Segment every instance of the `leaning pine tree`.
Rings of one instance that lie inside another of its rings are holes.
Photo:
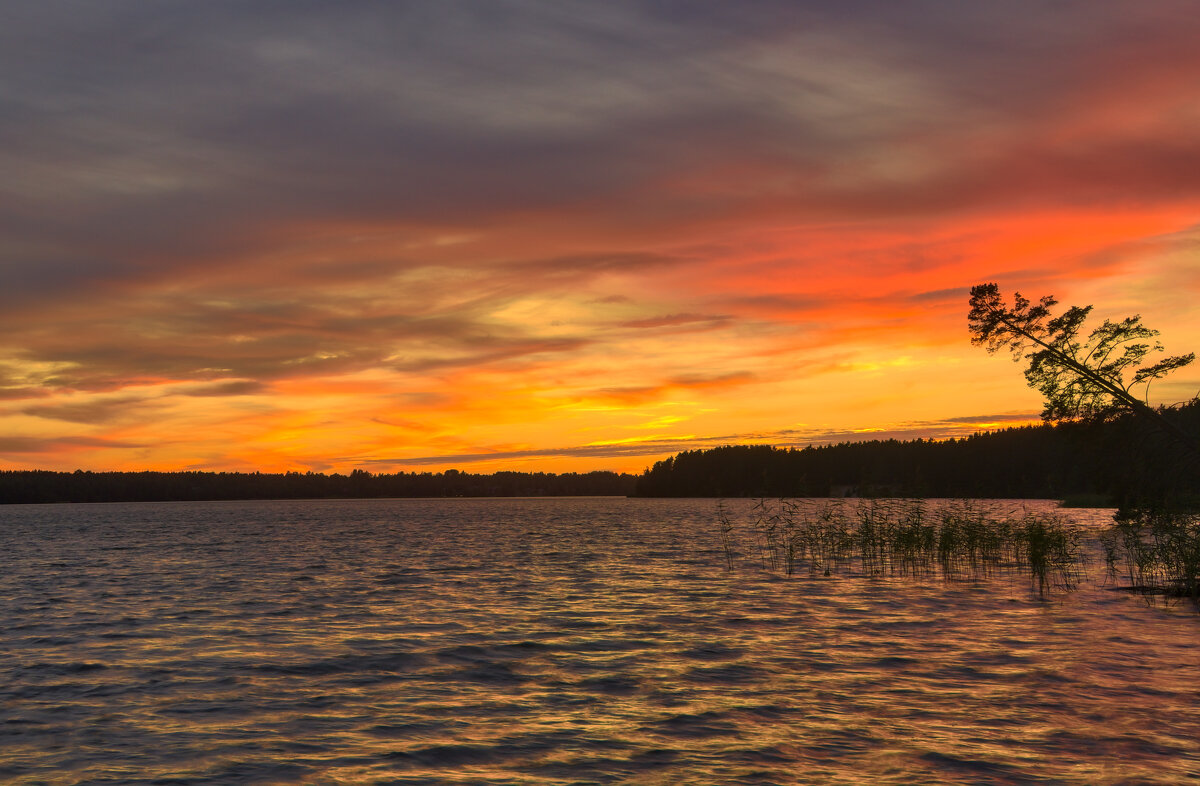
[[[1045,396],[1044,420],[1108,420],[1127,413],[1153,425],[1187,453],[1182,469],[1195,485],[1196,467],[1200,465],[1200,441],[1134,392],[1137,388],[1148,398],[1148,384],[1195,361],[1195,353],[1165,357],[1152,363],[1147,360],[1164,349],[1155,339],[1158,332],[1143,326],[1139,315],[1116,322],[1106,320],[1084,337],[1080,334],[1093,307],[1072,307],[1056,317],[1050,313],[1056,299],[1044,296],[1036,305],[1016,293],[1011,307],[1002,298],[997,285],[991,282],[971,288],[969,324],[973,342],[993,352],[1007,347],[1017,360],[1027,359],[1026,379]],[[1128,499],[1117,513],[1113,529],[1102,535],[1109,570],[1115,578],[1121,561],[1131,584],[1127,589],[1190,597],[1200,603],[1200,516],[1191,493],[1173,499],[1153,493],[1130,505]],[[1172,459],[1158,468],[1171,467]]]
[[[1133,392],[1140,388],[1146,396],[1151,382],[1195,361],[1195,353],[1165,357],[1153,363],[1146,360],[1164,349],[1155,339],[1159,332],[1143,326],[1138,315],[1115,322],[1106,320],[1084,337],[1080,334],[1093,306],[1071,307],[1056,317],[1050,311],[1058,302],[1048,295],[1035,304],[1016,293],[1011,307],[1004,301],[996,284],[988,283],[972,287],[968,320],[972,343],[985,346],[990,353],[1009,348],[1016,360],[1027,359],[1026,380],[1046,398],[1043,419],[1049,422],[1069,420],[1109,420],[1128,411],[1151,423],[1191,453],[1193,459],[1200,459],[1200,442]]]

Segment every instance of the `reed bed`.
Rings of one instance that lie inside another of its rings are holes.
[[[1130,584],[1119,588],[1142,593],[1200,600],[1200,513],[1135,509],[1118,514],[1112,528],[1100,535],[1109,574],[1114,579],[1126,578]]]
[[[1084,559],[1077,532],[1060,517],[1025,513],[1018,517],[996,518],[967,502],[931,505],[919,500],[762,500],[755,501],[748,521],[737,521],[724,504],[717,506],[721,540],[729,570],[749,560],[764,569],[790,575],[805,573],[811,576],[860,575],[875,577],[939,577],[949,580],[977,581],[1001,573],[1027,574],[1040,595],[1053,587],[1072,589],[1080,582]]]

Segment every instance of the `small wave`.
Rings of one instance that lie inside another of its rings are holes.
[[[248,704],[242,704],[216,700],[185,700],[162,707],[158,709],[159,714],[190,717],[244,717],[254,713],[254,709]]]
[[[868,661],[863,664],[865,668],[890,669],[905,668],[916,665],[920,665],[922,661],[916,658],[907,656],[890,655],[884,656]]]
[[[378,574],[372,579],[376,584],[384,586],[403,586],[428,583],[429,578],[424,570],[416,569],[401,569]]]
[[[418,736],[428,736],[449,728],[451,724],[437,721],[416,721],[404,723],[379,724],[366,728],[365,732],[372,736],[384,739],[394,739]]]
[[[590,678],[574,683],[573,688],[587,692],[614,695],[628,695],[638,692],[642,686],[641,680],[633,677],[616,675],[606,675],[598,677]]]
[[[586,653],[609,652],[630,652],[642,650],[652,650],[657,648],[659,642],[637,638],[594,638],[581,641],[575,641],[571,643],[570,649],[575,652]]]
[[[305,783],[310,781],[313,771],[311,767],[295,763],[274,761],[267,762],[239,762],[216,767],[205,774],[201,780],[191,779],[183,782],[192,783],[227,783],[231,784],[286,783]]]
[[[797,753],[793,748],[776,745],[771,745],[752,748],[744,748],[727,751],[723,756],[728,762],[759,766],[776,766],[793,764],[797,759]]]
[[[506,660],[521,659],[529,656],[561,649],[561,647],[543,642],[527,640],[517,642],[486,645],[462,644],[437,650],[432,654],[439,659],[451,662],[481,662],[495,660]]]
[[[766,675],[760,668],[742,664],[729,664],[724,666],[694,668],[684,673],[683,678],[691,682],[719,684],[744,684],[762,679]]]
[[[72,662],[68,663],[38,663],[20,667],[16,670],[18,674],[35,678],[39,677],[64,676],[98,672],[110,668],[107,664],[92,662]]]
[[[397,673],[411,670],[422,662],[421,657],[408,652],[389,653],[339,656],[301,663],[268,663],[252,665],[252,669],[263,673],[302,676],[317,676],[360,673]]]
[[[504,752],[493,746],[473,744],[443,744],[429,746],[408,751],[401,751],[385,754],[384,758],[394,762],[434,768],[467,766],[493,763],[504,758]]]
[[[642,726],[641,730],[648,733],[672,737],[702,739],[716,737],[740,736],[738,725],[729,719],[729,713],[712,711],[695,714],[680,714],[667,718],[656,723]]]
[[[919,759],[940,769],[977,774],[1006,775],[1018,773],[1012,767],[995,762],[979,759],[962,757],[934,751],[920,753]]]
[[[497,685],[514,685],[529,682],[533,677],[516,672],[506,663],[493,662],[477,664],[469,668],[455,670],[433,676],[450,681],[459,681]]]
[[[638,752],[628,758],[629,763],[634,765],[641,769],[652,769],[671,766],[680,759],[681,755],[678,750],[672,749],[655,748]]]
[[[744,649],[740,647],[733,647],[715,642],[690,648],[679,652],[683,656],[690,659],[709,661],[714,660],[732,660],[744,655]]]

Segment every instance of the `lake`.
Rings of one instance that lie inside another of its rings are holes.
[[[985,581],[782,575],[743,559],[728,571],[711,500],[539,499],[361,500],[21,506],[0,507],[0,780],[14,784],[968,784],[1200,784],[1200,615],[1186,601],[1169,607],[1106,588],[1103,564],[1092,563],[1080,587],[1039,597],[1025,577],[1006,573]],[[1085,529],[1102,526],[1108,511],[1063,511]],[[1000,507],[1048,509],[1053,502],[1003,503]],[[742,516],[750,502],[726,503]]]

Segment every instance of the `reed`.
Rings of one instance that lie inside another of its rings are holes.
[[[1013,529],[1018,558],[1026,566],[1032,578],[1037,584],[1039,594],[1044,596],[1047,588],[1053,586],[1070,589],[1078,585],[1082,572],[1083,560],[1078,533],[1063,526],[1061,522],[1027,515]]]
[[[718,501],[717,514],[720,530],[722,548],[726,559],[728,570],[733,571],[736,551],[734,545],[734,523],[723,501]]]
[[[1200,600],[1200,513],[1135,509],[1119,513],[1113,527],[1100,536],[1109,573],[1115,580],[1122,572],[1129,583],[1124,589],[1145,593]]]
[[[1033,585],[1042,596],[1051,587],[1071,588],[1077,585],[1083,562],[1078,536],[1060,517],[1026,515],[1017,519],[996,519],[966,502],[931,507],[919,500],[864,500],[852,505],[840,501],[772,500],[761,499],[754,502],[749,525],[739,527],[723,503],[718,504],[718,521],[728,569],[735,569],[738,535],[751,538],[760,568],[790,575],[806,568],[809,575],[856,574],[873,577],[941,577],[948,580],[980,580],[1000,571],[1018,571],[1028,574]]]

